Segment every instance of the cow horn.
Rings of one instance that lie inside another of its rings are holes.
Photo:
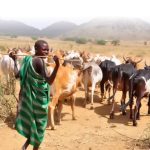
[[[123,56],[124,61],[126,62],[126,58]]]
[[[145,66],[148,67],[148,66],[145,60]]]
[[[142,61],[144,59],[140,58],[137,62],[136,60],[135,63],[138,63]]]

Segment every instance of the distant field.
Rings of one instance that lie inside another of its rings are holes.
[[[150,55],[150,43],[149,41],[147,45],[144,45],[144,41],[120,41],[120,45],[118,46],[114,46],[109,43],[111,42],[109,42],[104,46],[95,44],[90,42],[86,44],[78,44],[74,42],[70,41],[63,41],[55,39],[53,39],[41,38],[48,42],[50,47],[51,47],[55,50],[61,49],[64,50],[71,50],[84,51],[82,50],[88,51],[94,53],[98,53],[102,55],[106,55],[110,56],[110,55],[114,54],[119,57],[122,58],[123,54],[125,56],[129,56],[142,57],[147,60],[148,63],[150,63],[149,59]],[[7,49],[7,47],[11,48],[16,47],[28,47],[30,44],[31,48],[34,44],[36,40],[34,40],[30,37],[20,37],[14,38],[1,36],[0,39],[0,48],[3,49],[3,48]]]

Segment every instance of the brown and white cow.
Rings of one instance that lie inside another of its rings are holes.
[[[57,73],[56,77],[52,85],[51,86],[51,94],[52,98],[51,102],[49,106],[49,118],[51,122],[51,129],[55,129],[54,118],[54,110],[56,105],[57,105],[58,111],[58,122],[60,125],[61,118],[62,104],[62,100],[63,100],[69,97],[71,100],[72,118],[74,121],[75,119],[74,105],[75,103],[75,95],[77,90],[78,82],[79,71],[78,70],[74,70],[72,66],[60,66]],[[51,73],[54,67],[53,65],[49,66],[48,67],[48,71]],[[48,123],[48,128],[50,125],[50,123]]]

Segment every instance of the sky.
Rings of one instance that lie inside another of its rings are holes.
[[[13,20],[20,21],[24,23],[38,28],[41,29],[53,23],[60,21],[67,21],[79,24],[90,21],[91,19],[103,17],[119,17],[140,18],[146,20],[150,22],[150,0],[0,0],[0,19],[7,20]]]

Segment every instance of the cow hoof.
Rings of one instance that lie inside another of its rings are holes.
[[[133,119],[132,115],[131,117],[130,115],[130,119]]]
[[[100,102],[104,101],[103,100],[103,98],[100,98]]]
[[[137,126],[137,122],[133,121],[133,126]]]
[[[62,125],[61,121],[59,121],[58,120],[57,125]]]
[[[107,101],[107,104],[110,105],[112,103],[109,101]]]
[[[77,120],[76,117],[72,117],[72,120]]]
[[[94,109],[93,105],[89,108],[92,110]]]
[[[55,130],[56,129],[54,125],[53,127],[52,125],[51,130]]]
[[[114,114],[112,112],[110,115],[110,119],[114,119]]]
[[[83,107],[86,108],[86,104],[84,104]]]
[[[47,125],[46,130],[55,130],[55,127],[48,126]]]
[[[126,115],[126,112],[124,111],[123,110],[122,115]]]

